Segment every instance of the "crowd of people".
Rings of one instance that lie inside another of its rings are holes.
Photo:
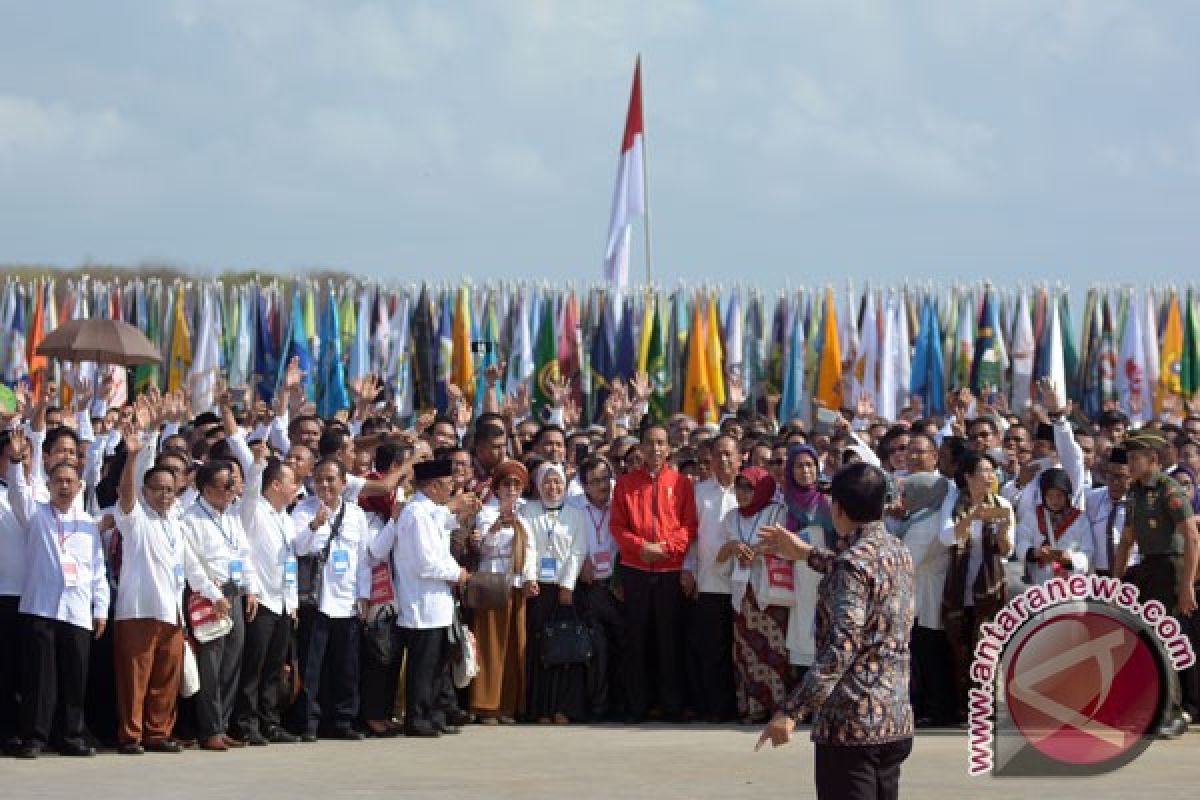
[[[318,418],[293,362],[272,402],[234,403],[240,392],[219,389],[214,408],[192,409],[185,395],[149,389],[119,408],[105,406],[106,384],[76,386],[67,404],[52,385],[0,421],[5,491],[0,492],[0,730],[7,753],[29,759],[52,747],[64,755],[87,756],[106,746],[128,755],[396,736],[436,737],[460,732],[464,725],[685,722],[765,724],[781,709],[807,720],[820,711],[801,702],[841,679],[836,665],[818,661],[816,603],[823,570],[772,545],[787,530],[811,547],[837,552],[842,544],[830,510],[830,479],[855,461],[879,466],[887,477],[886,530],[907,549],[913,564],[912,618],[909,697],[917,728],[963,724],[974,638],[1012,591],[1010,573],[1032,584],[1060,574],[1095,572],[1126,578],[1179,614],[1190,634],[1195,603],[1200,415],[1152,422],[1134,431],[1118,409],[1085,420],[1048,385],[1021,415],[962,390],[950,394],[945,415],[923,416],[917,403],[884,420],[863,400],[810,426],[753,406],[733,384],[719,425],[701,425],[683,414],[652,420],[647,381],[616,382],[595,425],[581,421],[564,385],[553,386],[547,414],[535,414],[523,395],[500,402],[490,390],[480,412],[453,386],[446,411],[400,422],[373,378],[356,384],[351,408]],[[1200,681],[1191,669],[1164,735],[1179,735],[1200,705]]]

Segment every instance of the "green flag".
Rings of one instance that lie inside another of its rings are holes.
[[[663,422],[669,414],[668,403],[672,387],[669,373],[667,369],[667,358],[662,320],[659,309],[659,300],[656,292],[653,298],[654,307],[652,315],[652,326],[647,354],[647,371],[652,388],[649,403],[649,413],[654,422]]]
[[[1197,317],[1193,292],[1190,288],[1187,295],[1183,341],[1183,350],[1181,360],[1181,392],[1184,399],[1190,402],[1200,389],[1200,321]]]
[[[539,325],[534,356],[535,367],[533,385],[533,410],[536,418],[540,420],[545,409],[553,405],[552,397],[549,387],[552,382],[558,382],[560,375],[557,348],[557,340],[553,297],[547,296],[542,299],[542,317]]]

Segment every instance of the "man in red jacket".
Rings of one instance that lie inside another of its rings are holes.
[[[612,504],[611,531],[619,548],[628,639],[626,649],[628,714],[630,723],[642,720],[650,706],[652,686],[657,688],[657,701],[667,719],[680,720],[683,712],[683,593],[681,574],[685,553],[697,534],[697,514],[690,480],[667,464],[670,449],[668,433],[664,426],[655,425],[645,428],[640,439],[644,465],[619,477]]]

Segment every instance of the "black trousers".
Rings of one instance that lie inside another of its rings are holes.
[[[1176,616],[1185,634],[1191,636],[1193,627],[1197,621],[1178,615],[1178,582],[1182,564],[1182,557],[1159,555],[1152,555],[1143,557],[1132,573],[1125,577],[1139,589],[1140,601],[1143,605],[1151,600],[1158,600],[1168,612]],[[1170,706],[1169,716],[1178,717],[1183,703],[1200,704],[1200,678],[1194,665],[1181,673],[1168,669],[1168,702]]]
[[[431,727],[437,729],[445,726],[447,697],[446,675],[448,662],[448,627],[423,629],[402,628],[406,654],[406,710],[405,725],[408,730]],[[452,686],[448,695],[453,696]]]
[[[911,637],[912,667],[910,694],[916,717],[928,719],[938,725],[953,724],[956,719],[955,683],[952,667],[952,655],[945,631],[914,625]]]
[[[225,734],[229,731],[238,688],[245,632],[243,600],[239,595],[230,599],[230,616],[233,622],[233,629],[224,636],[199,645],[196,649],[196,657],[200,682],[200,690],[195,696],[194,710],[197,736],[202,739]]]
[[[879,745],[845,746],[814,744],[815,761],[814,774],[818,798],[824,800],[893,800],[899,797],[900,766],[912,751],[912,738],[906,738],[898,741]]]
[[[10,740],[19,735],[19,716],[20,712],[22,644],[23,638],[18,610],[20,595],[1,595],[0,600],[0,651],[3,655],[0,659],[0,743]]]
[[[299,657],[304,687],[297,702],[304,708],[306,732],[316,733],[324,717],[336,727],[342,729],[352,727],[358,716],[359,652],[359,635],[360,623],[358,617],[332,618],[312,608],[300,608]],[[333,713],[322,711],[322,701]]]
[[[678,717],[683,711],[684,688],[682,635],[683,599],[679,572],[652,572],[624,567],[622,575],[625,598],[625,616],[628,636],[625,669],[628,711],[631,717],[639,718],[644,716],[655,699],[665,717]]]
[[[65,622],[22,613],[23,633],[21,735],[25,742],[45,744],[50,741],[57,709],[61,723],[58,733],[61,740],[80,740],[84,734],[84,714],[91,631]]]
[[[276,613],[260,604],[254,619],[246,625],[241,668],[234,708],[233,727],[240,739],[256,734],[270,734],[281,726],[279,707],[281,703],[283,691],[281,671],[285,661],[292,630],[291,615]]]
[[[587,679],[587,706],[592,719],[599,720],[625,709],[624,667],[624,652],[627,635],[622,604],[614,595],[605,582],[594,582],[590,584],[577,584],[574,593],[574,603],[592,633],[593,645],[593,657],[586,667]]]
[[[693,601],[685,601],[686,627],[685,654],[691,709],[706,721],[723,721],[731,719],[736,715],[736,703],[733,656],[733,638],[734,616],[730,595],[719,593],[699,593]]]
[[[559,604],[559,584],[541,582],[539,594],[526,601],[526,643],[527,712],[533,719],[548,718],[561,713],[574,721],[581,721],[587,717],[587,675],[585,665],[549,667],[543,666],[541,658],[545,626],[550,623],[579,614],[577,609]]]
[[[404,637],[401,629],[392,624],[389,634],[391,636],[393,657],[387,662],[380,660],[372,648],[366,642],[366,637],[361,637],[360,652],[360,718],[364,721],[390,721],[394,716],[398,683],[403,661]]]

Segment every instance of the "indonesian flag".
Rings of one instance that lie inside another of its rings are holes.
[[[632,220],[646,213],[643,142],[644,134],[639,57],[636,63],[630,100],[619,161],[605,255],[605,271],[607,280],[619,288],[627,286]]]

